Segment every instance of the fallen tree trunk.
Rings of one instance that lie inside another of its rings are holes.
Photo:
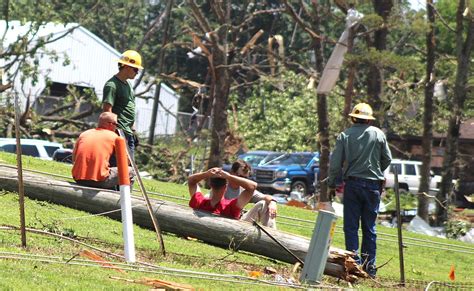
[[[295,263],[298,261],[256,227],[249,223],[221,217],[205,212],[199,211],[167,201],[151,200],[153,211],[163,231],[186,237],[192,237],[217,246],[250,252],[289,263]],[[59,181],[39,175],[28,173],[24,173],[24,179],[25,195],[33,199],[43,200],[96,214],[120,209],[120,194],[115,191],[99,191],[91,189],[77,188],[77,184]],[[324,274],[353,282],[359,277],[367,277],[351,257],[351,252],[331,247]],[[271,229],[266,230],[304,262],[309,245],[309,239]],[[153,228],[144,200],[140,198],[132,197],[133,221],[137,225],[151,229]],[[18,187],[17,173],[15,169],[0,166],[0,188],[16,193]],[[120,210],[106,214],[111,218],[121,220]]]

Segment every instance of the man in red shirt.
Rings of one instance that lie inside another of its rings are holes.
[[[188,178],[188,186],[191,199],[188,205],[194,209],[206,211],[223,216],[236,219],[240,219],[241,211],[250,200],[257,186],[257,183],[251,180],[229,174],[220,168],[212,168],[207,171],[194,174]],[[230,200],[223,198],[227,188],[227,182],[231,182],[238,185],[244,189],[238,197]],[[210,178],[210,185],[212,194],[210,198],[205,198],[198,185],[199,181]]]
[[[116,167],[109,167],[109,161],[115,150],[115,141],[118,136],[115,132],[117,124],[117,115],[110,112],[104,112],[99,116],[98,127],[94,129],[90,129],[82,133],[79,137],[75,145],[73,153],[73,161],[72,176],[77,183],[84,186],[100,188],[113,189],[118,185],[118,171]],[[129,172],[131,176],[133,172],[129,166]]]

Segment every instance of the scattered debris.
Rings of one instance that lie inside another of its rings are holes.
[[[92,260],[99,263],[100,264],[105,267],[113,269],[121,273],[126,273],[125,271],[107,262],[107,261],[97,254],[91,251],[87,250],[83,250],[78,254],[82,257],[84,257]]]
[[[258,271],[252,271],[248,272],[248,273],[251,278],[260,278],[263,274],[262,272]]]
[[[432,227],[421,218],[417,215],[411,221],[407,228],[407,230],[414,232],[420,233],[432,236],[445,238],[445,235],[443,232],[443,228],[439,227],[436,228]]]
[[[277,270],[271,267],[268,267],[268,266],[264,268],[264,273],[267,274],[276,274],[277,272]]]
[[[137,280],[111,276],[110,278],[116,280],[126,281],[127,282],[141,284],[153,287],[154,288],[160,288],[160,290],[195,290],[191,285],[172,282],[158,279],[149,278],[135,279]]]

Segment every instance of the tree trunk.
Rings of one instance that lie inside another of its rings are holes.
[[[367,80],[367,92],[369,99],[369,103],[374,110],[374,114],[376,118],[376,122],[379,124],[383,124],[383,112],[381,112],[382,106],[382,98],[381,100],[383,84],[383,68],[381,68],[375,64],[370,64]],[[373,0],[373,6],[376,13],[383,18],[385,26],[375,31],[374,36],[373,43],[370,45],[379,51],[385,50],[387,41],[388,30],[386,23],[393,6],[393,0]]]
[[[427,15],[430,28],[426,36],[426,46],[427,50],[426,63],[426,82],[424,90],[425,97],[424,104],[423,134],[422,145],[422,161],[420,186],[418,192],[421,193],[429,193],[430,172],[430,168],[432,153],[433,127],[433,100],[435,79],[434,75],[435,57],[435,40],[434,27],[435,17],[433,4],[433,0],[427,0]],[[429,200],[427,196],[423,195],[418,195],[418,215],[428,223],[428,208]]]
[[[328,177],[329,167],[329,156],[330,152],[329,135],[329,126],[327,102],[327,94],[317,93],[317,103],[318,125],[318,136],[320,156],[318,180],[321,181]],[[316,70],[321,77],[324,69],[324,62],[322,44],[320,38],[313,38],[313,45],[316,61]],[[313,6],[313,12],[312,16],[313,20],[313,28],[316,33],[320,34],[320,24],[319,7],[318,2],[313,0],[312,2]],[[329,198],[327,183],[319,183],[320,191],[319,202],[326,202],[330,201],[330,196]]]
[[[213,51],[213,58],[216,64],[221,64],[221,66],[215,70],[215,82],[212,99],[213,100],[211,118],[212,116],[211,137],[211,142],[209,159],[208,164],[208,168],[216,167],[220,167],[222,164],[225,151],[224,144],[228,131],[228,116],[227,111],[230,83],[230,74],[228,68],[224,67],[226,63],[226,51]]]
[[[171,202],[152,199],[153,211],[163,231],[176,234],[179,236],[195,238],[216,246],[251,252],[292,264],[298,261],[277,244],[268,236],[250,223],[222,217],[199,211]],[[54,180],[41,175],[25,173],[25,194],[31,198],[54,203],[96,214],[106,212],[110,212],[106,215],[117,220],[121,219],[120,211],[112,211],[120,209],[120,194],[115,191],[100,191],[89,189],[74,188],[77,184]],[[325,274],[353,282],[367,275],[356,264],[352,257],[353,253],[340,249],[331,247],[325,269]],[[265,229],[299,258],[303,261],[308,251],[310,241],[306,238],[270,229]],[[153,229],[153,225],[143,199],[132,197],[133,219],[134,224],[151,229]],[[6,191],[17,192],[18,183],[16,169],[0,167],[0,187]]]
[[[457,68],[452,107],[452,115],[449,121],[449,126],[447,135],[446,154],[443,166],[442,184],[438,195],[438,199],[443,202],[443,205],[437,207],[437,211],[436,224],[441,225],[447,218],[447,212],[446,208],[449,204],[449,196],[452,192],[452,180],[454,176],[454,170],[456,163],[459,141],[460,129],[463,113],[464,105],[468,91],[466,87],[470,69],[471,62],[470,57],[474,41],[474,17],[470,14],[467,15],[468,19],[468,24],[467,31],[464,31],[464,27],[463,22],[464,18],[463,13],[466,7],[465,0],[460,0],[458,6],[456,17],[456,40],[457,62]],[[466,36],[465,40],[462,39],[465,34]]]

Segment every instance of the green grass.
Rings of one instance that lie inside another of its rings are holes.
[[[194,287],[209,290],[238,289],[271,289],[275,288],[214,281],[132,271],[122,274],[115,271],[102,268],[18,260],[0,259],[0,289],[76,289],[148,289],[147,286],[115,280],[111,276],[133,279],[148,277],[190,284]],[[170,234],[164,234],[164,241],[168,255],[164,259],[160,255],[155,232],[135,226],[135,239],[138,260],[152,263],[160,266],[221,274],[233,274],[247,276],[249,271],[256,270],[261,271],[267,266],[277,269],[279,273],[288,276],[293,266],[243,252],[234,253],[228,250],[211,246],[198,241],[189,240]],[[456,282],[470,283],[474,282],[474,275],[472,269],[474,258],[472,245],[452,240],[429,237],[404,231],[403,235],[408,246],[404,249],[405,267],[405,276],[407,280],[439,281],[448,282],[448,274],[452,264],[456,267]],[[87,213],[44,202],[26,199],[26,226],[58,232],[73,233],[81,241],[118,254],[123,253],[121,223],[105,217],[92,217]],[[7,252],[56,256],[67,259],[88,248],[68,241],[43,235],[27,233],[27,249],[21,249],[19,231],[0,231],[0,252]],[[378,265],[390,261],[378,271],[379,280],[386,286],[396,283],[399,279],[398,248],[396,230],[378,225]],[[281,205],[279,209],[278,229],[310,238],[315,224],[286,219],[282,217],[292,217],[315,222],[316,216],[315,212]],[[15,193],[0,192],[0,224],[19,226],[19,215],[18,198]],[[70,176],[70,165],[24,157],[23,168]],[[150,180],[144,180],[147,191],[163,193],[175,197],[188,199],[187,186]],[[427,248],[430,244],[424,242],[416,242],[411,240],[413,238],[469,247],[471,254],[453,252],[446,246],[435,246],[440,249]],[[342,230],[342,219],[338,219],[338,224],[332,245],[344,249],[344,240]],[[15,155],[0,152],[0,163],[16,165]],[[325,275],[324,282],[344,287],[349,286]],[[373,287],[380,286],[369,280],[364,280],[355,285],[361,287]],[[162,199],[173,200],[181,204],[186,204],[185,200],[159,197]],[[264,279],[272,280],[272,276],[266,274]],[[121,261],[108,256],[108,260]],[[420,246],[408,245],[411,242]]]

